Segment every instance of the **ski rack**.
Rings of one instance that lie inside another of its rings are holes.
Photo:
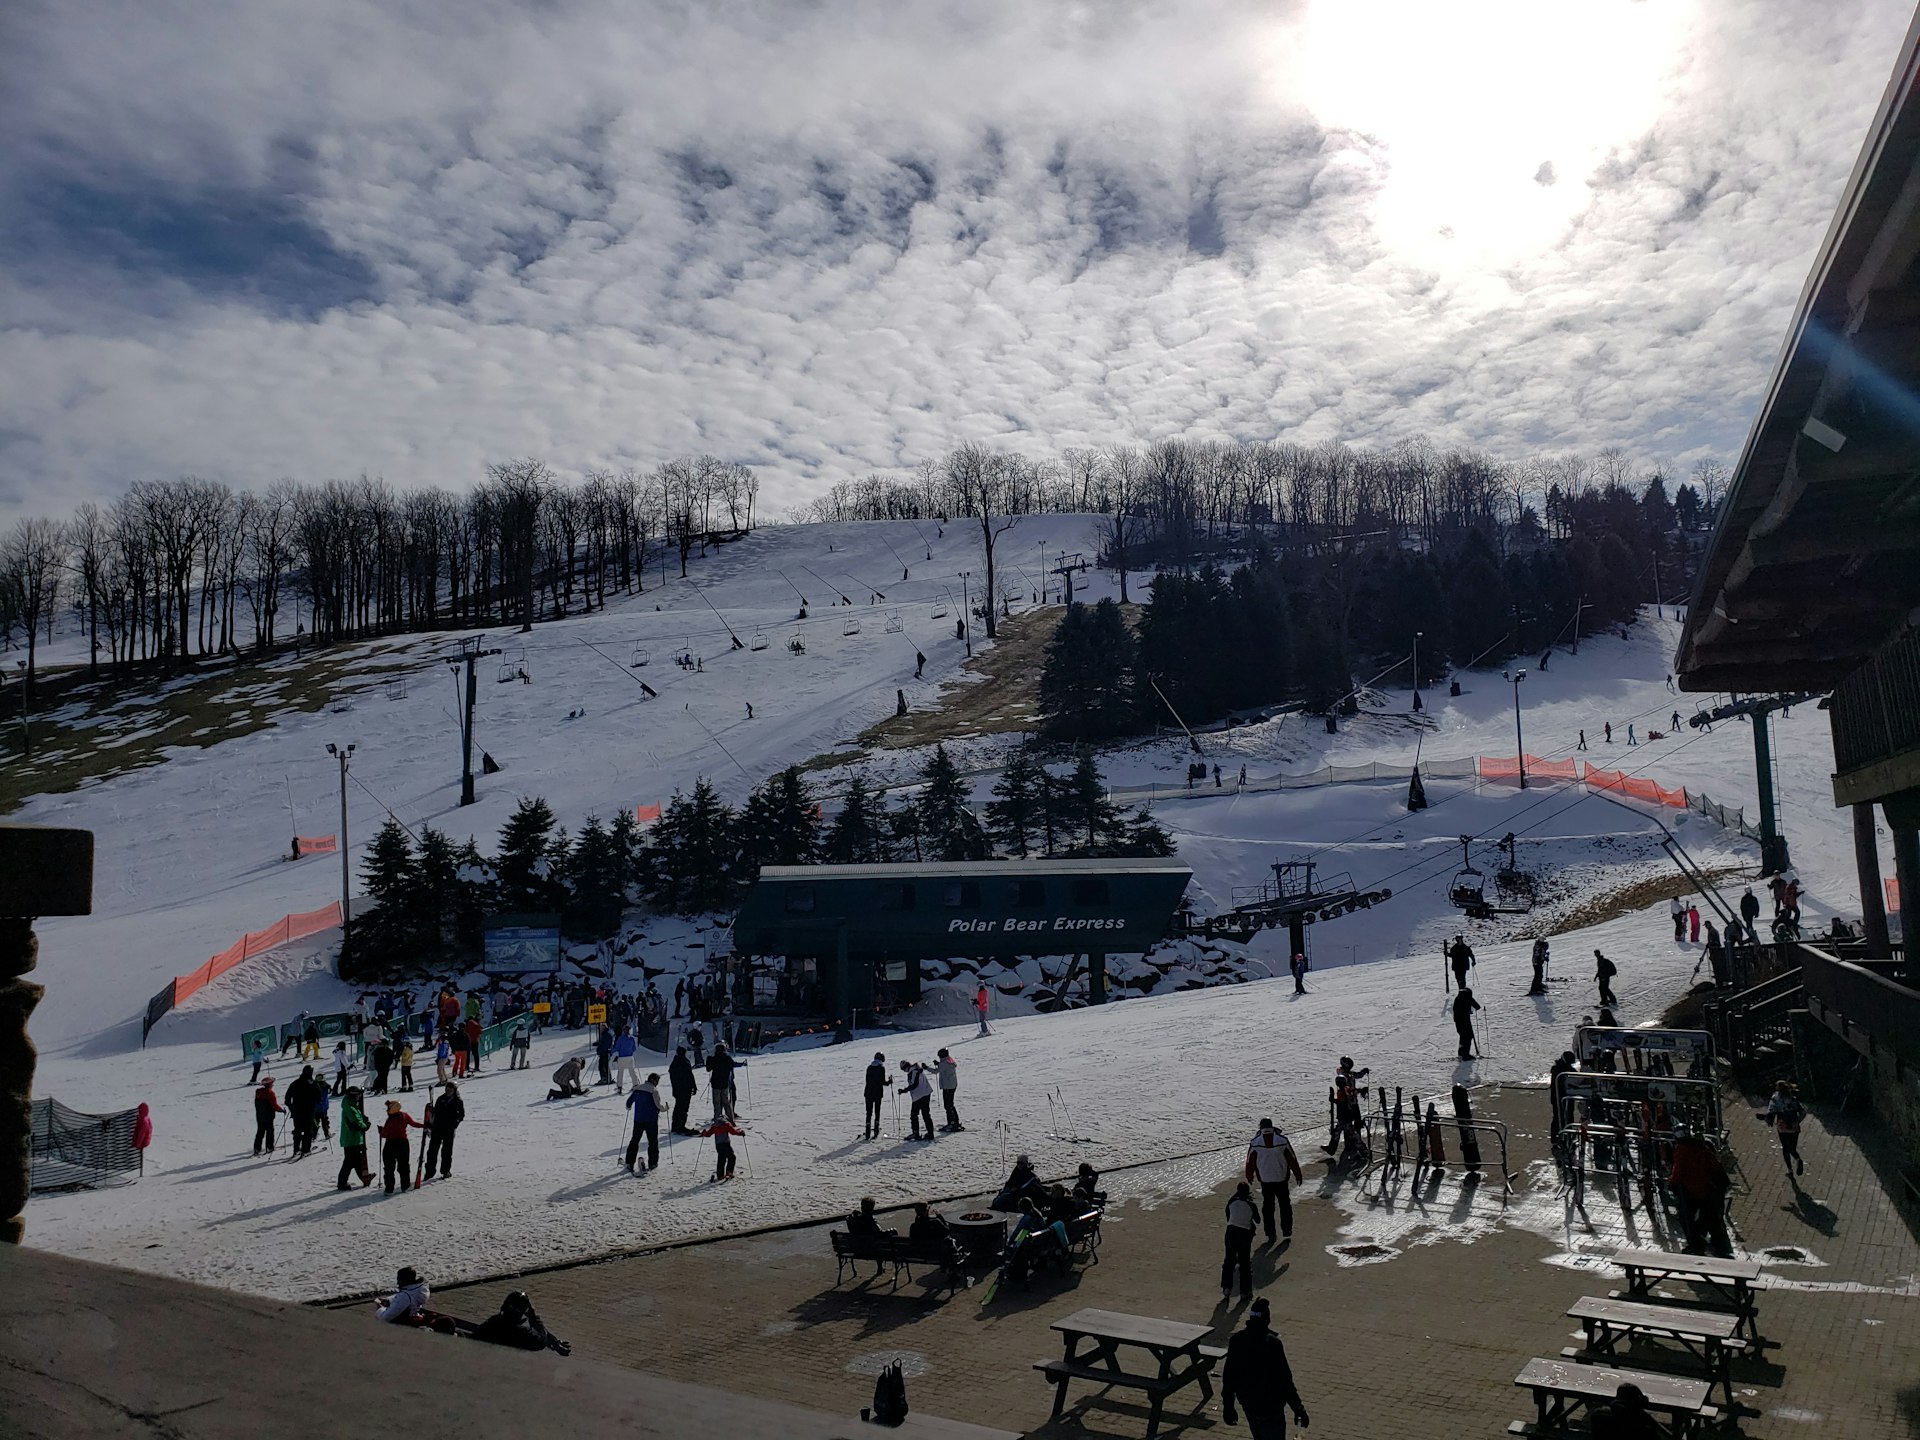
[[[1508,1125],[1502,1121],[1439,1114],[1436,1100],[1430,1095],[1423,1111],[1419,1095],[1411,1095],[1414,1151],[1412,1184],[1418,1186],[1431,1170],[1436,1183],[1447,1164],[1444,1142],[1449,1127],[1462,1137],[1472,1137],[1472,1145],[1462,1140],[1462,1153],[1474,1156],[1460,1167],[1476,1180],[1493,1168],[1479,1160],[1479,1136],[1490,1136],[1497,1145],[1500,1159],[1496,1172],[1501,1181],[1501,1198],[1503,1207],[1514,1190],[1509,1154]],[[1402,1109],[1403,1088],[1396,1086],[1393,1110],[1387,1109],[1384,1085],[1378,1087],[1379,1110],[1365,1112],[1371,1148],[1371,1127],[1377,1118],[1384,1135],[1384,1153],[1373,1158],[1358,1177],[1362,1186],[1376,1173],[1382,1174],[1382,1189],[1386,1178],[1398,1178],[1405,1160],[1406,1124]]]

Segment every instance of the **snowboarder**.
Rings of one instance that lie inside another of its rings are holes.
[[[464,1104],[454,1085],[449,1084],[443,1094],[430,1104],[424,1171],[425,1178],[432,1179],[437,1173],[443,1178],[450,1177],[455,1132],[466,1116]]]
[[[1799,1153],[1798,1144],[1801,1125],[1805,1112],[1794,1083],[1785,1079],[1778,1081],[1761,1118],[1772,1125],[1779,1139],[1782,1154],[1790,1180],[1805,1172],[1804,1162]]]
[[[1463,934],[1457,934],[1453,943],[1448,949],[1447,953],[1456,988],[1464,990],[1467,986],[1468,969],[1477,965],[1476,957],[1471,947],[1465,942]]]
[[[552,1074],[554,1085],[546,1097],[548,1101],[584,1095],[584,1088],[580,1080],[585,1068],[585,1059],[580,1056],[573,1056],[562,1063]]]
[[[1262,1297],[1251,1304],[1245,1327],[1230,1339],[1222,1379],[1223,1418],[1229,1426],[1238,1423],[1237,1409],[1245,1409],[1249,1429],[1257,1440],[1284,1440],[1286,1411],[1290,1409],[1298,1426],[1306,1429],[1310,1418],[1302,1403],[1281,1341],[1271,1328],[1269,1301]]]
[[[332,1060],[334,1075],[332,1090],[333,1096],[343,1096],[347,1087],[347,1080],[350,1064],[345,1041],[340,1041],[336,1045]]]
[[[1532,982],[1527,994],[1531,996],[1545,995],[1545,972],[1550,960],[1549,944],[1544,936],[1535,939],[1532,949]]]
[[[1596,979],[1599,1003],[1603,1006],[1611,1007],[1619,1003],[1611,988],[1611,980],[1618,972],[1615,964],[1596,948],[1594,952],[1596,964]]]
[[[349,1175],[358,1174],[363,1189],[371,1185],[374,1177],[368,1163],[367,1136],[372,1125],[364,1111],[363,1093],[359,1087],[350,1087],[343,1099],[341,1112],[342,1128],[342,1160],[335,1188],[342,1191],[349,1190]]]
[[[267,1076],[254,1093],[253,1101],[256,1118],[256,1131],[251,1152],[258,1157],[263,1151],[270,1156],[274,1147],[275,1116],[285,1111],[275,1092],[273,1077]]]
[[[695,1133],[686,1126],[689,1107],[698,1090],[694,1069],[684,1046],[677,1046],[669,1068],[670,1087],[673,1097],[671,1124],[672,1134],[689,1135]]]
[[[910,1100],[911,1139],[931,1141],[934,1137],[934,1128],[931,1116],[932,1083],[928,1076],[927,1067],[921,1062],[903,1060],[898,1064],[905,1075],[905,1088]],[[925,1134],[921,1133],[921,1124],[925,1120]]]
[[[865,1069],[863,1090],[865,1110],[864,1133],[863,1138],[870,1139],[878,1138],[881,1126],[881,1104],[886,1090],[891,1088],[892,1080],[887,1068],[884,1053],[876,1052],[872,1061]]]
[[[1463,985],[1455,996],[1452,1005],[1452,1015],[1458,1038],[1458,1058],[1463,1061],[1473,1060],[1476,1044],[1472,1014],[1481,1008],[1474,996],[1471,989]]]
[[[978,1015],[979,1023],[978,1036],[987,1036],[992,1034],[988,1022],[988,1016],[990,1001],[989,989],[985,983],[981,983],[977,989],[974,1003]]]
[[[1676,710],[1672,712],[1670,723],[1670,729],[1677,734],[1681,724],[1680,712]]]
[[[656,1072],[649,1074],[645,1082],[634,1087],[626,1102],[632,1116],[632,1134],[625,1152],[625,1167],[630,1173],[635,1172],[639,1146],[644,1134],[647,1144],[646,1170],[651,1171],[658,1167],[659,1139],[659,1121],[662,1107],[658,1089],[660,1077]]]
[[[1689,938],[1691,943],[1700,943],[1700,934],[1701,918],[1697,904],[1690,903],[1687,912],[1687,920],[1689,931]]]
[[[1257,1217],[1248,1182],[1240,1181],[1225,1209],[1224,1254],[1220,1278],[1223,1302],[1231,1299],[1233,1279],[1237,1271],[1240,1278],[1243,1300],[1251,1300],[1253,1295],[1251,1252]]]
[[[1246,1180],[1260,1183],[1262,1194],[1261,1216],[1267,1244],[1276,1243],[1275,1212],[1278,1208],[1280,1236],[1291,1240],[1293,1223],[1289,1181],[1301,1182],[1303,1178],[1296,1154],[1287,1136],[1268,1118],[1262,1118],[1257,1133],[1250,1142],[1245,1167]]]
[[[957,1073],[957,1063],[946,1048],[940,1048],[937,1052],[937,1076],[946,1122],[942,1129],[950,1134],[966,1129],[958,1117],[956,1099],[958,1082]]]
[[[1606,743],[1612,744],[1612,726],[1610,720],[1604,723],[1604,737]]]
[[[629,1027],[622,1024],[614,1044],[616,1094],[623,1093],[636,1087],[638,1083],[637,1066],[636,1060],[638,1044]]]
[[[1688,908],[1682,896],[1677,895],[1670,901],[1670,914],[1673,925],[1673,938],[1676,943],[1684,943],[1686,920]]]
[[[731,1180],[735,1173],[736,1155],[730,1138],[734,1136],[741,1136],[745,1133],[725,1119],[716,1118],[702,1133],[713,1139],[716,1159],[715,1172],[712,1178],[716,1182]]]
[[[745,702],[746,715],[746,719],[750,721],[754,719],[754,708],[751,701]]]
[[[1304,976],[1309,967],[1303,952],[1295,952],[1291,958],[1289,966],[1295,985],[1295,995],[1307,994],[1304,985]]]
[[[386,1103],[386,1117],[379,1128],[385,1194],[392,1195],[397,1177],[401,1193],[407,1192],[411,1185],[411,1148],[407,1134],[408,1128],[425,1128],[404,1111],[400,1101],[388,1099]]]

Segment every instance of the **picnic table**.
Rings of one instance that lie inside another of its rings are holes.
[[[1765,1267],[1756,1262],[1664,1251],[1623,1248],[1614,1253],[1612,1261],[1626,1272],[1627,1290],[1616,1298],[1642,1300],[1652,1297],[1652,1286],[1666,1280],[1681,1280],[1705,1292],[1700,1301],[1731,1312],[1740,1318],[1740,1326],[1749,1340],[1758,1340],[1756,1284]]]
[[[1066,1337],[1064,1359],[1034,1364],[1057,1387],[1052,1417],[1058,1419],[1063,1410],[1068,1384],[1077,1378],[1105,1386],[1122,1386],[1143,1390],[1149,1398],[1148,1440],[1155,1435],[1166,1398],[1189,1384],[1199,1385],[1203,1404],[1214,1395],[1209,1373],[1225,1353],[1224,1348],[1202,1343],[1213,1333],[1210,1326],[1087,1308],[1051,1323],[1051,1328]],[[1144,1351],[1151,1362],[1134,1371],[1123,1367],[1119,1353],[1123,1346]]]
[[[1588,1352],[1613,1359],[1620,1344],[1642,1335],[1674,1341],[1703,1365],[1710,1383],[1717,1382],[1723,1387],[1728,1405],[1733,1403],[1730,1369],[1733,1356],[1745,1350],[1745,1342],[1735,1337],[1741,1318],[1728,1313],[1585,1296],[1568,1309],[1568,1315],[1579,1320],[1585,1332]],[[1574,1351],[1562,1351],[1563,1358],[1573,1358]]]
[[[1536,1357],[1530,1360],[1513,1383],[1532,1391],[1536,1406],[1536,1422],[1514,1422],[1509,1433],[1540,1436],[1567,1434],[1572,1418],[1597,1403],[1613,1400],[1620,1384],[1632,1382],[1645,1393],[1650,1411],[1667,1416],[1668,1432],[1676,1438],[1694,1435],[1718,1418],[1718,1411],[1706,1403],[1710,1388],[1707,1381],[1643,1371],[1605,1367]]]

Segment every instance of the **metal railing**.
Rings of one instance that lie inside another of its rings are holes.
[[[1883,648],[1836,686],[1829,702],[1837,771],[1843,774],[1920,746],[1920,629],[1909,629],[1903,636]]]
[[[1800,973],[1808,1009],[1817,1004],[1827,1025],[1870,1038],[1874,1047],[1888,1049],[1905,1065],[1920,1066],[1920,993],[1891,978],[1898,968],[1898,961],[1844,961],[1811,946],[1802,945]]]

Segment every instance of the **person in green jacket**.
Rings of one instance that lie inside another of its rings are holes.
[[[368,1164],[367,1139],[370,1123],[365,1113],[362,1088],[355,1086],[347,1090],[339,1113],[343,1157],[336,1188],[342,1191],[349,1190],[348,1176],[357,1172],[363,1189],[372,1183],[374,1176]]]

